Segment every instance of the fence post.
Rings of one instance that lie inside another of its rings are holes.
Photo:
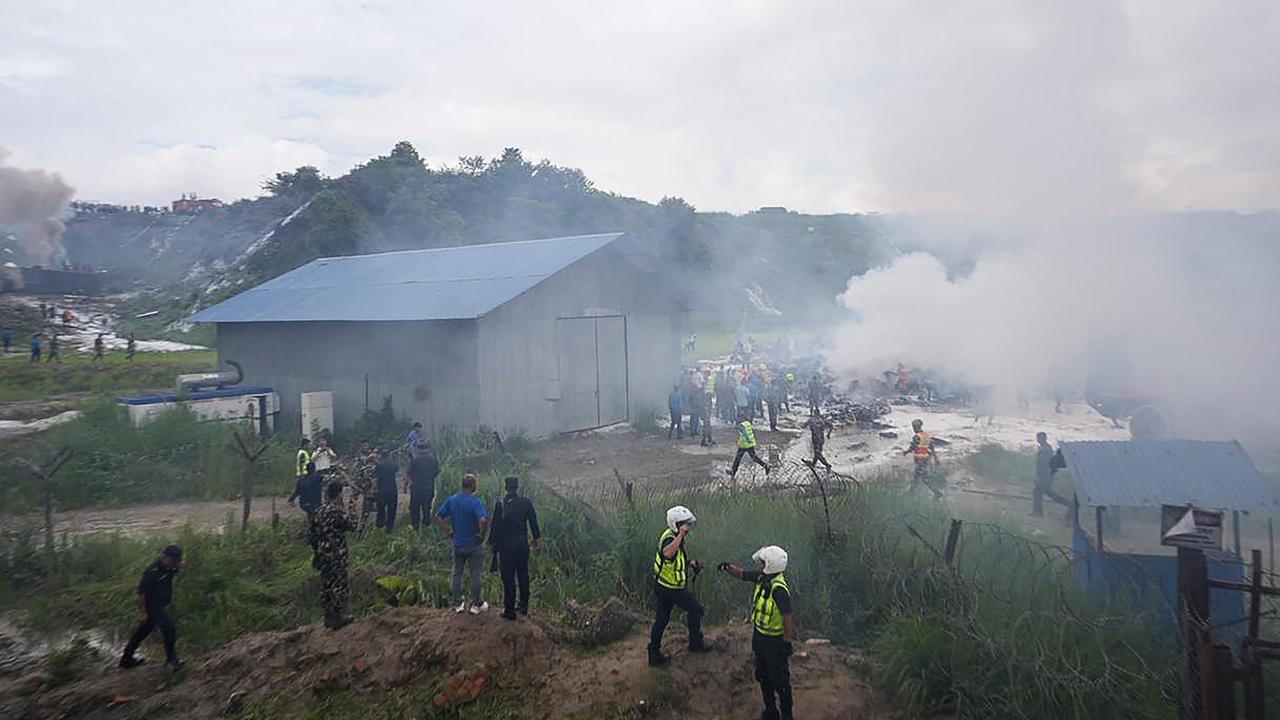
[[[1216,714],[1217,720],[1235,720],[1235,689],[1232,651],[1225,645],[1218,644],[1213,646],[1212,665],[1211,673],[1214,678],[1215,692],[1211,706]]]
[[[1261,551],[1256,549],[1251,552],[1252,559],[1250,590],[1250,602],[1248,630],[1241,656],[1243,667],[1245,714],[1246,720],[1263,720],[1265,716],[1264,689],[1261,659],[1255,655],[1253,643],[1258,637],[1260,630],[1260,608],[1262,592],[1262,574]]]
[[[951,565],[953,563],[962,524],[962,520],[953,518],[950,523],[948,534],[944,550],[944,560],[947,565]]]
[[[1182,643],[1182,676],[1181,680],[1182,708],[1182,717],[1188,720],[1204,720],[1206,703],[1201,694],[1204,670],[1200,662],[1201,632],[1209,616],[1209,593],[1206,558],[1202,550],[1180,547],[1177,550],[1179,623]]]

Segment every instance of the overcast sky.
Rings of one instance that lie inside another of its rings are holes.
[[[1280,206],[1280,2],[1215,0],[872,2],[605,2],[378,2],[75,2],[0,0],[0,144],[11,151],[10,165],[59,170],[85,200],[164,204],[185,190],[225,198],[256,195],[264,177],[307,163],[335,175],[407,138],[433,166],[515,145],[529,157],[581,168],[602,189],[651,200],[678,194],[704,210],[743,211],[770,204],[810,211],[1008,210],[1040,206],[1131,209],[1256,209]]]

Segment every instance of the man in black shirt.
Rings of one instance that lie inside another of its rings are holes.
[[[538,549],[540,542],[540,531],[534,506],[528,499],[518,494],[519,477],[509,476],[505,479],[506,497],[495,504],[490,528],[489,543],[499,558],[504,597],[504,611],[501,616],[507,620],[516,620],[516,584],[518,580],[520,614],[527,616],[530,596],[529,583],[529,548]],[[527,533],[532,533],[533,541],[529,542]]]
[[[380,528],[384,528],[388,534],[393,533],[398,500],[397,476],[399,468],[395,461],[391,458],[390,454],[384,451],[374,469],[377,487],[376,504],[376,525]]]
[[[181,566],[182,550],[177,544],[166,547],[156,562],[142,574],[138,589],[139,624],[126,646],[119,664],[121,668],[129,669],[143,664],[144,660],[134,657],[137,648],[156,627],[160,628],[164,643],[167,663],[176,670],[182,667],[183,663],[176,654],[176,627],[168,608],[172,599],[172,581]]]
[[[784,574],[788,559],[786,552],[778,546],[765,546],[751,556],[758,568],[754,570],[746,570],[732,563],[721,563],[716,569],[755,585],[752,601],[752,618],[753,630],[752,647],[755,660],[755,676],[761,687],[764,709],[761,717],[767,720],[793,720],[793,701],[789,670],[789,658],[792,653],[793,621],[793,602]]]
[[[435,493],[435,482],[440,472],[440,466],[434,452],[428,444],[423,443],[418,445],[416,454],[410,462],[407,472],[410,484],[410,521],[415,531],[425,524],[429,528],[431,524],[432,506]]]
[[[297,479],[294,490],[286,501],[292,505],[296,499],[299,506],[307,516],[309,526],[315,512],[320,505],[321,499],[323,482],[322,477],[317,471],[313,462],[308,462],[305,467],[305,474]]]

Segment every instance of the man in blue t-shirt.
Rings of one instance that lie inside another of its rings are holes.
[[[488,524],[484,503],[475,495],[477,484],[476,475],[468,473],[462,478],[462,491],[453,495],[444,502],[437,513],[436,522],[453,541],[454,555],[452,579],[452,593],[456,612],[461,613],[469,608],[462,594],[462,578],[464,567],[469,567],[472,599],[470,607],[471,614],[477,615],[487,611],[488,607],[481,594],[481,582],[484,554],[482,539]]]

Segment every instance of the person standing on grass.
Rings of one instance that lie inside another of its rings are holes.
[[[345,613],[349,592],[347,533],[355,530],[355,524],[344,508],[342,498],[343,484],[341,480],[333,480],[326,487],[326,502],[315,512],[310,533],[311,544],[314,551],[314,565],[320,572],[322,584],[320,599],[324,612],[324,624],[327,629],[336,630],[348,625],[352,620]]]
[[[667,664],[670,658],[661,652],[661,642],[674,607],[679,607],[687,613],[688,646],[689,652],[700,653],[709,652],[713,649],[705,642],[701,629],[701,620],[705,611],[697,597],[690,589],[691,581],[701,570],[701,564],[696,560],[688,560],[687,537],[696,524],[696,516],[685,506],[674,506],[666,512],[666,527],[660,537],[653,565],[655,604],[655,616],[647,649],[649,665],[655,667]]]
[[[93,347],[94,351],[93,358],[93,362],[97,363],[103,360],[105,356],[105,347],[104,334],[100,332],[95,338]]]
[[[415,455],[408,465],[410,523],[415,530],[419,530],[423,525],[430,526],[435,492],[435,482],[440,473],[440,463],[429,445],[424,443],[418,447]]]
[[[127,340],[126,357],[127,361],[132,361],[136,353],[136,336],[134,332],[130,332]]]
[[[397,477],[399,470],[397,463],[392,459],[389,453],[384,451],[374,469],[377,496],[375,501],[376,517],[376,526],[385,529],[388,534],[394,532],[394,525],[396,517],[398,498]]]
[[[305,474],[296,481],[294,490],[287,500],[288,504],[292,504],[297,500],[299,506],[307,516],[309,527],[321,502],[323,480],[320,474],[316,471],[315,464],[309,462],[305,468]]]
[[[59,336],[54,332],[50,337],[48,345],[48,353],[46,358],[46,362],[50,362],[56,359],[61,364],[61,359],[59,351]]]
[[[411,457],[415,456],[420,445],[425,444],[426,440],[424,436],[422,422],[414,422],[411,429],[406,438],[405,449]]]
[[[42,348],[40,336],[37,334],[33,333],[30,342],[30,362],[36,363],[40,362],[42,353]]]
[[[519,477],[509,475],[505,480],[506,496],[495,504],[489,538],[489,544],[498,557],[503,587],[504,610],[501,617],[507,620],[517,620],[517,613],[527,616],[530,597],[529,556],[531,547],[535,550],[539,548],[541,534],[535,509],[530,500],[519,495]],[[519,606],[516,605],[517,583],[519,594]],[[532,534],[532,543],[527,537]]]
[[[325,437],[317,438],[315,450],[312,454],[311,461],[315,466],[316,470],[323,476],[327,476],[336,464],[338,459],[337,454],[333,451]]]
[[[182,550],[178,545],[168,545],[157,560],[142,574],[138,589],[139,624],[127,644],[119,662],[120,668],[129,669],[143,664],[145,660],[135,657],[136,650],[155,628],[160,627],[163,639],[167,664],[175,670],[182,668],[184,664],[176,652],[176,626],[169,608],[172,600],[174,578],[181,568]]]
[[[793,699],[789,668],[789,658],[792,654],[793,622],[793,599],[784,575],[788,560],[786,552],[778,546],[768,546],[760,549],[751,558],[758,564],[755,570],[746,570],[732,563],[721,563],[717,569],[741,580],[754,583],[751,618],[753,627],[752,646],[755,662],[755,676],[762,690],[764,710],[760,717],[769,720],[793,720]]]
[[[2,337],[4,354],[9,355],[13,340],[13,333],[12,328],[5,326],[0,334],[0,339]]]
[[[453,551],[452,593],[456,614],[469,610],[463,594],[463,569],[469,570],[471,595],[470,612],[476,616],[488,610],[488,603],[483,599],[481,583],[484,555],[482,538],[489,522],[483,502],[475,496],[477,481],[476,475],[468,473],[462,479],[461,492],[454,494],[443,503],[437,514],[436,522],[452,540]]]

